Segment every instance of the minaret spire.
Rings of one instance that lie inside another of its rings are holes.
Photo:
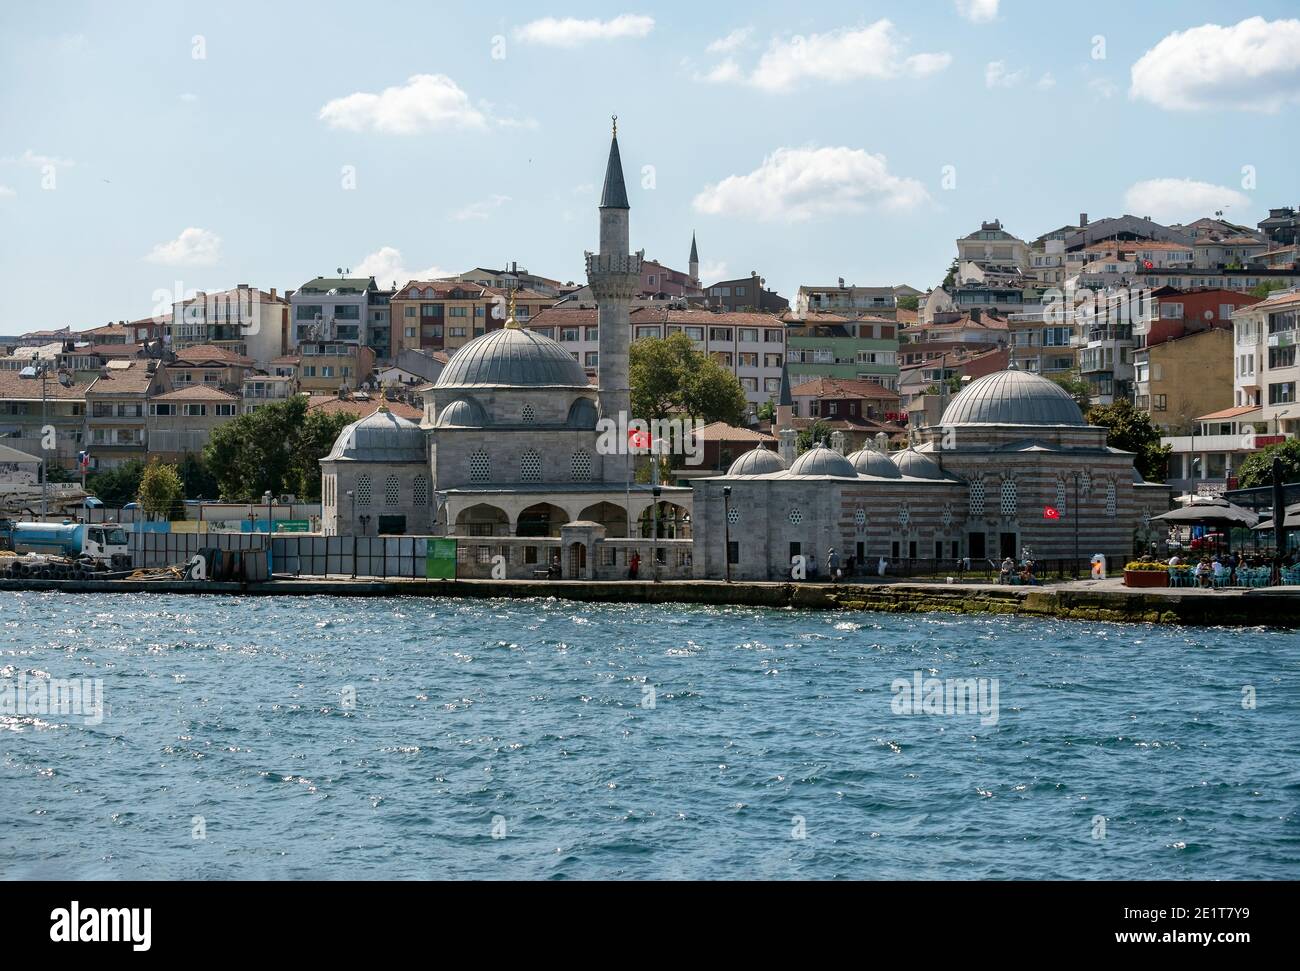
[[[695,234],[693,230],[689,259],[688,274],[697,287],[701,286],[702,282],[699,277],[699,260]]]

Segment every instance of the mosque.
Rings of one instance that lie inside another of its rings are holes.
[[[689,529],[691,489],[635,482],[631,449],[598,449],[598,421],[605,416],[625,427],[630,416],[629,358],[631,302],[639,286],[643,252],[629,253],[629,206],[615,129],[609,152],[599,211],[599,252],[585,254],[589,282],[598,304],[598,385],[591,387],[583,367],[561,344],[516,323],[512,306],[504,327],[477,337],[455,353],[436,381],[420,425],[381,410],[345,429],[322,462],[322,518],[324,534],[402,534],[471,537],[560,537],[566,526],[591,541],[649,534],[656,518],[662,535],[681,539]],[[550,560],[533,545],[520,558],[520,567]],[[584,551],[575,573],[587,574]]]
[[[1084,561],[1101,552],[1112,563],[1123,563],[1143,539],[1151,517],[1169,508],[1169,488],[1142,482],[1130,454],[1106,445],[1106,429],[1087,424],[1073,398],[1055,382],[1015,369],[985,375],[969,384],[949,403],[938,425],[921,429],[913,447],[890,453],[870,447],[848,455],[817,445],[795,458],[788,398],[777,407],[777,424],[784,454],[760,448],[739,457],[724,475],[695,481],[693,570],[697,577],[722,577],[728,568],[733,579],[789,578],[793,556],[814,557],[824,570],[829,549],[875,574],[879,561],[935,560],[951,571],[959,559],[981,568],[987,559],[1020,558],[1027,549],[1034,560],[1073,560],[1077,553]]]
[[[513,308],[503,328],[477,337],[455,353],[436,381],[419,425],[382,410],[345,428],[322,463],[322,527],[326,535],[426,535],[458,538],[458,575],[479,575],[501,554],[512,577],[536,576],[559,559],[564,577],[611,579],[624,576],[634,559],[652,564],[656,576],[749,579],[788,579],[793,556],[815,557],[823,566],[828,549],[870,571],[882,559],[982,563],[1028,552],[1038,560],[1087,559],[1098,552],[1121,564],[1142,539],[1150,517],[1169,509],[1169,489],[1140,480],[1131,454],[1106,446],[1106,429],[1087,424],[1073,398],[1052,380],[1014,369],[979,377],[952,399],[936,426],[923,428],[910,448],[890,453],[870,447],[848,455],[821,445],[796,456],[788,379],[783,379],[776,420],[780,452],[760,448],[738,457],[725,475],[692,480],[692,487],[637,483],[630,448],[600,449],[602,418],[625,427],[629,414],[630,305],[638,287],[643,254],[629,252],[629,208],[615,127],[599,207],[599,252],[586,254],[588,277],[598,308],[598,380],[593,388],[579,363],[562,345],[515,322]]]

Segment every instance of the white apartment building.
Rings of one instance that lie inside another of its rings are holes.
[[[169,349],[174,352],[193,346],[215,345],[240,356],[252,359],[259,368],[266,368],[273,359],[286,352],[289,339],[288,303],[274,288],[264,292],[245,283],[229,290],[209,293],[201,292],[173,304],[173,312],[164,337]]]
[[[1260,303],[1241,308],[1233,314],[1235,362],[1234,373],[1234,398],[1237,405],[1258,405],[1261,409],[1261,418],[1275,434],[1291,435],[1300,430],[1300,402],[1297,398],[1297,388],[1300,381],[1300,362],[1297,355],[1297,322],[1300,317],[1300,287],[1272,294]]]

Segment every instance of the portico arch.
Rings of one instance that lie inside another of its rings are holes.
[[[686,507],[664,500],[658,503],[658,538],[664,539],[679,538],[689,538],[691,534],[690,523],[690,512]],[[652,502],[639,515],[637,536],[649,539],[654,529],[655,506]]]
[[[584,508],[577,518],[584,521],[596,522],[605,527],[607,538],[624,538],[628,535],[626,510],[621,506],[607,501],[603,501]]]
[[[455,518],[455,534],[470,536],[507,536],[510,532],[510,520],[506,512],[498,507],[487,503],[479,503],[462,510]]]
[[[520,511],[516,520],[515,536],[560,536],[560,528],[571,519],[568,512],[562,508],[552,503],[541,502],[531,505]]]

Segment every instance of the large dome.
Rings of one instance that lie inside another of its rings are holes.
[[[942,469],[930,456],[911,448],[893,454],[891,461],[903,475],[911,478],[922,479],[941,479],[946,478]]]
[[[331,451],[323,461],[354,461],[358,462],[423,463],[427,460],[425,434],[417,424],[394,415],[385,408],[381,408],[369,416],[345,427],[336,440]]]
[[[949,404],[942,416],[940,425],[985,424],[1024,425],[1082,425],[1086,423],[1075,400],[1059,384],[1026,371],[1007,370],[980,377],[960,392]]]
[[[436,387],[541,386],[588,387],[585,370],[562,345],[534,331],[512,327],[506,327],[475,338],[456,351],[438,377]]]
[[[847,459],[838,452],[819,443],[814,445],[795,460],[788,470],[791,476],[828,476],[856,478],[857,472]]]

